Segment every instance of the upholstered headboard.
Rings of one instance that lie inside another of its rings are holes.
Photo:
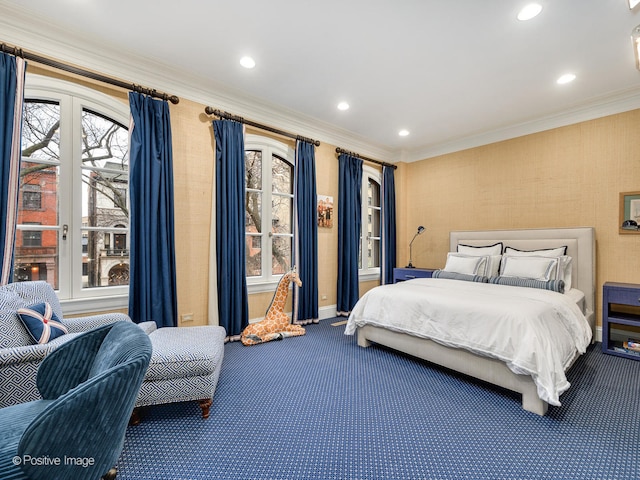
[[[595,229],[591,227],[580,227],[576,228],[534,229],[508,230],[462,231],[450,231],[450,251],[455,252],[458,244],[478,246],[494,244],[500,242],[507,246],[522,250],[531,250],[567,246],[567,254],[573,258],[572,267],[572,286],[582,291],[585,295],[586,315],[595,336],[595,296],[596,286],[595,263]]]

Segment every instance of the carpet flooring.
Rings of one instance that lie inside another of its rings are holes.
[[[550,406],[547,416],[540,417],[521,409],[519,396],[380,347],[359,348],[354,337],[344,335],[344,326],[331,326],[333,318],[307,327],[307,335],[250,347],[235,343],[226,344],[222,371],[209,420],[202,420],[195,402],[150,407],[139,425],[128,429],[119,466],[118,480],[390,479],[640,479],[640,362],[602,354],[599,343],[590,347],[569,372],[570,390],[561,396],[562,407]]]

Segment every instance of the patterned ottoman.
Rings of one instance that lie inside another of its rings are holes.
[[[217,326],[200,326],[196,327],[169,327],[157,329],[153,327],[149,335],[153,348],[151,360],[136,403],[136,407],[194,400],[198,401],[201,408],[203,418],[207,418],[221,369],[224,351],[225,328]],[[131,420],[134,424],[139,422],[137,407]]]

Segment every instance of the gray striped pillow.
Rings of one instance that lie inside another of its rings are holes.
[[[494,284],[526,287],[550,290],[560,293],[564,293],[565,288],[565,284],[563,280],[549,280],[547,281],[534,279],[500,276],[497,276],[489,278],[488,282]]]
[[[462,274],[462,273],[443,271],[445,270],[435,270],[432,275],[432,278],[438,278],[449,279],[487,283],[488,281],[488,277],[480,275]]]

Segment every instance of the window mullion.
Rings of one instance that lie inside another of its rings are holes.
[[[82,290],[82,256],[80,253],[82,250],[82,221],[83,213],[82,209],[83,205],[82,192],[83,179],[82,160],[82,140],[83,136],[82,123],[82,104],[79,99],[74,99],[73,106],[73,154],[72,161],[69,165],[70,176],[72,180],[72,193],[73,203],[69,210],[72,216],[69,229],[72,233],[69,239],[72,256],[69,263],[72,273],[69,277],[73,279],[73,286],[72,290],[74,298],[81,296]]]
[[[272,265],[273,248],[272,221],[273,196],[272,191],[272,153],[270,148],[267,147],[263,149],[262,157],[263,177],[263,210],[262,221],[263,243],[264,252],[262,259],[263,275],[266,280],[273,280]]]
[[[73,251],[71,241],[73,237],[73,220],[71,211],[73,203],[73,174],[72,161],[74,153],[73,145],[74,133],[73,115],[74,106],[72,97],[64,95],[60,99],[60,153],[59,182],[57,190],[58,198],[58,226],[59,264],[58,268],[59,280],[59,294],[61,298],[69,298],[73,296],[74,288],[72,280],[72,267]],[[61,231],[64,225],[69,226],[65,241]]]

